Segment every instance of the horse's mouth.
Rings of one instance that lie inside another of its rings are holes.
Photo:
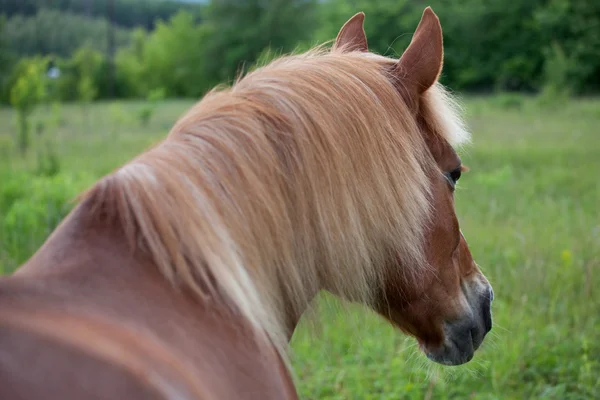
[[[439,347],[432,349],[429,348],[425,345],[420,346],[427,357],[427,358],[434,362],[444,365],[451,366],[461,365],[471,361],[477,348],[481,345],[482,340],[477,341],[474,336],[473,329],[469,329],[455,337],[448,335],[447,340]]]
[[[493,292],[490,287],[488,295],[479,297],[480,301],[474,309],[470,316],[462,319],[450,322],[444,324],[445,341],[439,346],[435,347],[431,347],[424,343],[420,343],[421,349],[430,360],[443,365],[454,366],[464,364],[472,360],[475,352],[479,349],[483,342],[485,337],[492,329],[491,304],[493,297]]]

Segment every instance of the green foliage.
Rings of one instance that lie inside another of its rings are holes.
[[[32,112],[35,106],[42,102],[45,98],[47,93],[45,72],[46,60],[41,58],[23,59],[17,69],[19,71],[15,82],[10,91],[10,102],[12,106],[21,111],[28,114]]]
[[[141,97],[146,95],[148,91],[148,85],[144,78],[147,68],[144,63],[144,50],[147,37],[147,32],[139,28],[133,31],[131,45],[127,48],[120,49],[117,53],[115,59],[117,80],[125,97]]]
[[[61,103],[57,101],[53,101],[51,105],[51,116],[49,119],[49,124],[54,128],[59,128],[64,126],[65,124],[65,119],[63,116]]]
[[[6,23],[6,19],[4,15],[0,15],[0,103],[4,103],[8,102],[10,85],[9,84],[9,79],[15,63],[15,57],[10,48],[10,44],[4,31],[4,27]]]
[[[45,128],[54,125],[56,117],[56,103],[52,103],[52,112],[45,118],[38,118],[36,122],[36,151],[37,149],[35,172],[37,176],[54,176],[60,172],[60,160],[56,152],[53,136],[49,135]]]
[[[70,59],[56,59],[57,66],[60,70],[60,76],[57,80],[56,84],[57,90],[57,98],[63,101],[79,101],[85,103],[89,103],[98,98],[106,96],[107,82],[107,74],[108,64],[105,55],[89,46],[84,46],[76,50]]]
[[[2,247],[0,258],[6,258],[5,265],[17,265],[25,261],[66,215],[72,206],[71,202],[82,188],[82,183],[90,179],[84,174],[53,174],[53,176],[38,176],[25,172],[5,170],[0,172],[0,179],[2,183],[0,187],[0,240]]]
[[[200,95],[207,89],[204,71],[204,55],[202,51],[202,45],[206,38],[206,26],[196,24],[192,15],[184,12],[180,12],[172,17],[168,22],[158,22],[156,29],[148,38],[144,45],[143,59],[144,69],[141,78],[146,81],[148,90],[164,88],[166,96],[173,96],[196,97]]]
[[[370,48],[377,53],[398,57],[409,43],[425,4],[408,0],[215,0],[203,7],[167,1],[115,0],[116,42],[115,82],[109,79],[112,73],[107,60],[88,77],[62,81],[60,99],[77,100],[81,89],[87,93],[97,92],[94,98],[105,98],[109,96],[145,98],[153,89],[163,88],[167,97],[200,97],[209,89],[221,83],[230,83],[243,71],[264,63],[269,57],[332,40],[343,23],[360,9],[366,13],[366,30]],[[454,90],[477,92],[544,92],[542,103],[558,103],[549,99],[563,97],[554,93],[565,86],[557,83],[565,81],[572,95],[600,91],[600,3],[587,0],[522,0],[507,2],[503,0],[431,0],[430,4],[441,19],[444,33],[445,61],[441,81]],[[42,0],[24,0],[16,3],[10,0],[7,8],[10,18],[0,32],[0,101],[7,100],[6,90],[2,96],[2,81],[10,80],[11,54],[53,54],[68,74],[74,53],[82,48],[92,48],[106,59],[107,45],[106,1],[59,0],[41,8]],[[123,30],[117,26],[136,28]]]
[[[587,93],[600,91],[600,2],[585,0],[548,0],[546,5],[537,9],[535,15],[535,22],[543,36],[539,46],[541,51],[555,63],[559,63],[562,61],[556,61],[556,45],[564,54],[564,58],[570,61],[569,71],[566,75],[574,92],[579,93]],[[549,43],[552,47],[548,48]]]
[[[73,60],[79,74],[79,81],[77,86],[78,100],[89,104],[97,95],[97,89],[94,80],[94,76],[97,75],[97,70],[101,68],[103,61],[104,61],[102,55],[88,48],[82,48],[75,53]]]
[[[546,58],[544,71],[545,73],[544,85],[541,94],[540,99],[543,104],[550,105],[557,105],[562,103],[569,98],[573,90],[570,78],[570,74],[573,69],[571,60],[567,58],[566,54],[558,44],[554,42],[546,53]]]
[[[45,142],[45,146],[41,147],[37,156],[37,163],[35,172],[39,176],[47,176],[51,177],[57,175],[60,171],[60,160],[58,157],[54,148],[54,144],[50,141],[46,140]]]
[[[211,2],[207,10],[206,19],[207,23],[210,27],[210,34],[205,43],[206,59],[206,70],[209,78],[218,82],[231,81],[246,67],[253,64],[265,48],[269,47],[276,51],[288,52],[294,49],[297,43],[311,39],[315,27],[317,4],[316,0],[270,0],[266,1],[254,0],[247,1],[227,0],[217,0]]]
[[[94,85],[92,78],[86,74],[81,77],[78,83],[77,90],[79,101],[85,104],[88,104],[96,97],[97,91]]]
[[[165,90],[161,88],[150,91],[147,97],[147,100],[144,104],[140,109],[138,113],[138,118],[142,126],[143,127],[147,127],[161,100],[165,99]]]
[[[501,92],[495,95],[493,99],[494,105],[501,109],[508,110],[519,110],[523,108],[524,102],[523,97],[517,94],[511,93],[506,93]]]
[[[46,100],[47,92],[47,79],[45,73],[46,59],[36,59],[38,58],[24,61],[21,70],[14,85],[10,91],[10,101],[12,106],[16,109],[17,131],[17,141],[19,150],[23,155],[30,146],[30,118],[31,114],[37,105]]]
[[[141,30],[136,31],[134,37],[132,45],[128,48],[122,50],[117,54],[116,63],[120,81],[124,83],[135,96],[147,96],[151,90],[159,89],[164,90],[166,96],[198,97],[209,88],[211,83],[207,80],[204,65],[206,58],[202,50],[202,44],[207,40],[208,26],[196,24],[192,15],[184,12],[180,12],[172,17],[168,22],[159,22],[155,30],[147,35]]]
[[[15,54],[22,56],[31,56],[39,54],[49,55],[51,54],[62,57],[68,57],[79,48],[86,45],[98,51],[105,53],[107,49],[107,33],[108,25],[106,19],[96,19],[64,12],[42,8],[33,16],[16,15],[7,20],[3,30],[3,34]],[[130,34],[128,30],[116,27],[115,32],[115,37],[117,48],[129,44]]]
[[[200,12],[202,8],[195,4],[169,0],[110,0],[114,7],[113,19],[118,26],[130,27],[143,26],[148,29],[153,28],[157,19],[166,20],[179,11],[184,10],[194,13]],[[66,12],[98,18],[106,17],[108,9],[108,0],[3,0],[2,9],[9,17],[17,14],[29,16],[34,15],[40,7],[46,7],[53,10]]]
[[[600,57],[585,49],[594,49],[598,46],[596,38],[600,21],[600,13],[587,13],[581,4],[584,0],[572,4],[561,0],[552,0],[549,9],[545,0],[506,2],[502,0],[468,0],[467,4],[437,0],[431,4],[442,20],[445,38],[445,65],[442,82],[457,90],[531,91],[540,90],[549,78],[544,72],[556,58],[548,55],[547,38],[556,36],[553,40],[564,50],[567,58],[573,61],[567,78],[571,87],[581,90],[581,79],[589,81],[596,79]],[[408,44],[423,8],[422,4],[404,0],[330,0],[317,3],[302,1],[281,2],[273,0],[264,4],[257,1],[241,2],[230,0],[212,2],[207,10],[204,25],[206,29],[205,40],[198,42],[198,47],[193,50],[202,56],[197,68],[203,72],[199,79],[209,87],[219,82],[230,82],[248,65],[260,65],[274,55],[292,51],[299,44],[315,44],[334,38],[342,24],[359,9],[367,14],[366,29],[370,47],[375,52],[398,57]],[[138,74],[147,78],[132,80],[147,82],[150,75],[162,80],[167,91],[173,84],[161,72]],[[164,43],[157,39],[154,44],[152,54],[167,54]],[[126,71],[139,69],[130,57],[123,65]],[[579,29],[569,22],[579,18],[587,29]],[[160,62],[155,67],[147,66],[146,71],[161,71]],[[552,35],[561,29],[565,32],[564,36]],[[153,86],[161,86],[159,81]]]
[[[10,136],[0,136],[0,169],[6,168],[12,157],[14,150],[14,142]]]

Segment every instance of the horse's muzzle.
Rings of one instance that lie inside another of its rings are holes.
[[[492,286],[488,286],[484,292],[476,297],[473,302],[470,301],[471,311],[467,316],[457,320],[445,323],[444,327],[445,339],[442,345],[435,349],[423,349],[427,357],[431,360],[437,363],[450,366],[460,365],[469,362],[473,357],[475,352],[481,345],[486,335],[492,328],[491,304],[494,296]]]

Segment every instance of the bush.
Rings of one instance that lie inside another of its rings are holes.
[[[4,25],[3,33],[11,51],[22,57],[32,56],[36,54],[52,54],[68,58],[79,48],[85,45],[89,45],[97,51],[104,51],[107,47],[107,34],[108,24],[106,18],[90,18],[86,16],[63,11],[53,10],[46,8],[38,8],[35,15],[27,16],[17,14],[8,19]],[[130,31],[117,26],[114,28],[116,45],[120,46],[128,44],[130,37]],[[53,0],[45,3],[53,3]]]
[[[144,50],[147,34],[145,30],[141,29],[137,29],[133,32],[131,44],[128,48],[123,48],[116,53],[115,61],[117,86],[120,87],[123,97],[131,97],[136,98],[145,96],[148,92],[148,82],[145,81],[144,76],[146,68],[144,64]]]
[[[4,27],[7,19],[2,15],[0,15],[0,103],[9,103],[9,80],[11,76],[11,72],[16,61],[16,57],[9,48],[9,42],[4,31]]]
[[[14,146],[13,141],[9,136],[3,135],[0,138],[0,168],[3,168],[3,163],[8,163],[12,155],[14,150]]]
[[[368,15],[365,26],[370,48],[375,52],[398,57],[408,45],[424,7],[422,3],[408,0],[290,0],[257,2],[213,1],[191,13],[186,5],[173,6],[152,24],[147,21],[135,31],[116,28],[115,45],[118,50],[115,59],[114,82],[106,80],[112,75],[104,55],[107,48],[106,19],[94,19],[53,10],[32,8],[29,16],[14,15],[7,21],[0,20],[0,102],[7,99],[6,83],[16,55],[51,54],[64,58],[60,63],[66,78],[61,81],[61,99],[73,101],[81,97],[104,98],[111,96],[145,98],[153,89],[164,88],[168,97],[198,97],[219,83],[231,82],[241,71],[262,63],[274,54],[291,52],[299,46],[312,45],[334,38],[343,22],[360,9]],[[513,91],[529,92],[546,91],[545,98],[550,99],[558,86],[548,85],[548,70],[561,63],[558,47],[570,64],[568,76],[570,91],[580,94],[600,91],[600,37],[597,33],[600,25],[600,2],[587,0],[522,0],[509,2],[502,0],[465,0],[461,2],[434,0],[430,3],[443,24],[445,55],[442,82],[453,89],[474,92]],[[85,45],[95,52],[93,57],[99,60],[86,78],[82,78],[77,51]],[[127,17],[129,27],[134,21]],[[123,9],[124,15],[134,15]]]
[[[150,91],[148,95],[145,103],[138,112],[138,118],[142,126],[143,127],[147,127],[151,119],[155,112],[159,102],[164,99],[165,95],[165,90],[162,88]]]
[[[80,101],[84,103],[88,103],[98,98],[106,96],[107,80],[106,73],[108,64],[104,54],[88,46],[85,46],[78,49],[70,59],[57,59],[56,62],[61,74],[56,83],[57,97],[62,101]]]
[[[211,82],[206,79],[204,64],[206,58],[203,49],[203,44],[207,38],[208,29],[206,25],[196,23],[192,14],[181,12],[174,16],[167,22],[158,22],[156,30],[147,35],[141,30],[135,31],[131,47],[119,51],[116,58],[117,75],[120,84],[124,85],[133,96],[140,97],[147,97],[152,90],[163,89],[167,97],[197,97],[203,94],[210,86]]]
[[[60,159],[56,152],[55,145],[53,141],[45,138],[43,145],[38,150],[36,161],[36,167],[35,171],[37,175],[42,176],[46,176],[51,177],[56,175],[60,172],[61,166]],[[43,140],[42,138],[39,139]]]
[[[506,110],[520,110],[523,108],[524,102],[522,95],[514,93],[506,93],[500,92],[492,98],[493,102],[498,108]]]
[[[50,177],[44,176],[38,176],[25,172],[17,172],[10,170],[4,170],[0,175],[1,184],[0,189],[0,241],[3,245],[4,256],[8,259],[3,263],[11,269],[26,261],[56,227],[72,208],[71,200],[92,181],[90,177],[84,174],[58,174]]]
[[[20,73],[10,91],[10,101],[12,106],[16,109],[17,129],[17,142],[19,151],[23,154],[28,150],[30,143],[30,117],[36,106],[46,100],[47,96],[47,79],[45,73],[45,69],[47,62],[45,59],[35,58],[22,61]]]
[[[550,106],[560,104],[567,100],[572,95],[572,84],[570,80],[570,73],[572,69],[572,63],[558,43],[554,42],[546,52],[546,59],[544,69],[544,84],[540,96],[540,100],[543,105]]]

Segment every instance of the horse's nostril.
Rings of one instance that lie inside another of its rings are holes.
[[[490,293],[489,300],[487,299],[483,299],[482,309],[483,315],[482,315],[484,323],[485,331],[486,335],[492,328],[491,303],[493,299],[493,292],[490,287]]]
[[[491,316],[489,314],[485,316],[484,315],[485,331],[486,334],[491,331],[493,325]]]

